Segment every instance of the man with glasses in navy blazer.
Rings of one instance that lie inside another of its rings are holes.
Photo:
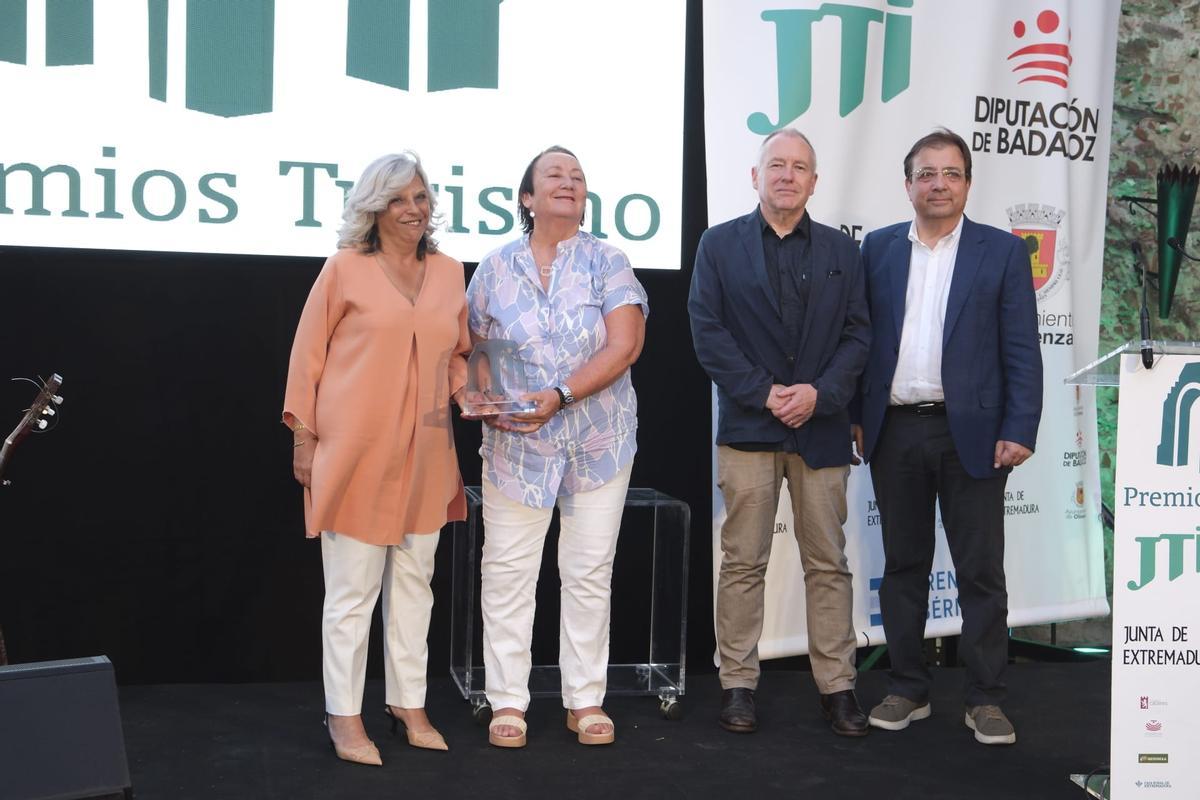
[[[785,127],[765,138],[750,177],[761,202],[751,213],[708,229],[699,242],[688,302],[695,352],[718,390],[718,483],[728,512],[721,533],[722,558],[716,599],[716,624],[723,695],[719,723],[728,730],[745,734],[758,728],[754,697],[760,675],[758,645],[763,622],[765,574],[771,550],[781,482],[786,477],[794,513],[794,530],[804,570],[809,654],[822,712],[837,735],[865,736],[869,725],[854,696],[856,639],[851,622],[853,591],[845,554],[846,486],[851,455],[848,407],[867,357],[869,332],[860,255],[851,237],[810,219],[805,207],[817,181],[815,152],[805,136]]]
[[[871,726],[896,731],[930,715],[929,695],[931,675],[925,663],[923,645],[928,599],[928,581],[935,548],[935,502],[940,504],[944,529],[955,567],[963,622],[958,654],[967,671],[965,724],[983,744],[1012,744],[1016,739],[1014,728],[1001,709],[1008,652],[1007,597],[1004,569],[1004,492],[1008,474],[1032,455],[1042,407],[1042,369],[1031,268],[1027,244],[1011,233],[966,219],[964,210],[972,179],[970,150],[962,137],[942,128],[916,141],[904,159],[905,185],[916,219],[871,232],[862,247],[873,333],[870,355],[853,412],[862,422],[854,430],[857,448],[869,464],[881,519],[886,568],[878,594],[891,665],[888,694],[870,713]]]

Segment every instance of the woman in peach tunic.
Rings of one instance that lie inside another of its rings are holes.
[[[447,521],[465,519],[465,502],[452,433],[449,403],[465,383],[465,351],[469,350],[462,264],[440,253],[430,236],[435,200],[415,154],[387,155],[370,164],[348,197],[338,251],[327,260],[311,291],[298,326],[290,361],[283,420],[294,433],[294,473],[304,489],[306,535],[321,538],[325,588],[323,623],[323,665],[328,731],[339,758],[378,766],[382,760],[362,725],[361,712],[368,635],[373,607],[382,592],[387,715],[404,726],[410,745],[443,750],[447,747],[424,713],[428,626],[433,597],[430,586],[439,531]]]

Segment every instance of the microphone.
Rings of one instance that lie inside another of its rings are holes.
[[[1141,355],[1143,366],[1147,369],[1153,368],[1153,347],[1151,339],[1150,318],[1147,300],[1147,269],[1140,241],[1135,239],[1131,244],[1131,248],[1136,264],[1141,267],[1142,279],[1142,294],[1140,312]]]
[[[1189,260],[1196,261],[1200,261],[1200,258],[1193,256],[1186,251],[1183,246],[1176,237],[1169,237],[1166,242],[1170,248]]]

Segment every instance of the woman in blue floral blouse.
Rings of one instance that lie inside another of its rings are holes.
[[[486,256],[468,287],[469,323],[473,339],[511,339],[525,363],[536,411],[487,419],[482,446],[485,537],[482,565],[482,604],[487,697],[494,710],[488,741],[500,747],[524,747],[535,594],[544,541],[554,506],[560,508],[559,568],[561,583],[560,664],[567,725],[584,745],[612,743],[615,727],[602,708],[606,685],[612,564],[636,446],[636,400],[629,369],[642,351],[648,299],[623,252],[581,230],[587,194],[586,179],[577,157],[562,147],[550,147],[532,160],[521,180],[518,211],[526,234]]]

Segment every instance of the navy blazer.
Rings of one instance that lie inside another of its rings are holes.
[[[1011,468],[993,469],[996,441],[1006,439],[1034,449],[1042,409],[1043,377],[1035,296],[1028,250],[1025,242],[1011,233],[964,218],[943,325],[942,382],[950,431],[961,462],[970,476],[984,478],[1005,473]],[[879,441],[896,367],[904,316],[912,244],[908,239],[909,221],[868,233],[862,248],[868,295],[874,326],[869,361],[861,379],[861,411],[856,399],[854,413],[864,428],[864,454],[868,461]]]
[[[717,387],[719,411],[716,443],[781,443],[793,432],[764,407],[772,384],[811,383],[818,391],[813,417],[796,431],[799,453],[811,468],[846,465],[851,455],[847,406],[854,394],[871,342],[860,252],[851,238],[836,229],[811,221],[812,280],[798,350],[789,346],[776,298],[767,275],[759,216],[753,212],[707,229],[699,241],[688,302],[693,340],[698,360]]]

